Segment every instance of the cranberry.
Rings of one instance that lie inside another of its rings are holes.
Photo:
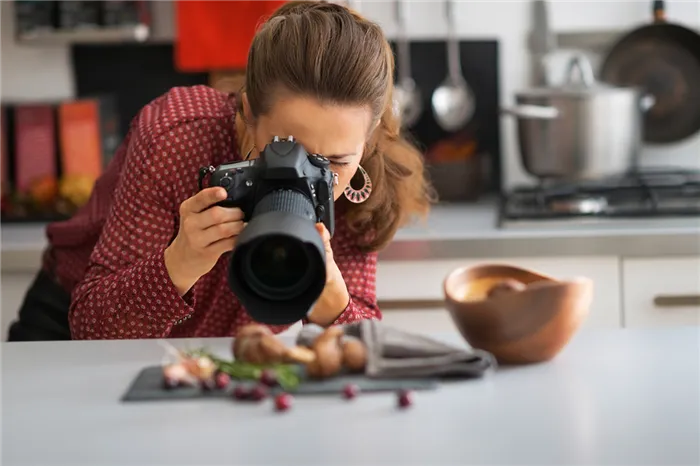
[[[275,399],[275,409],[278,411],[286,411],[292,407],[293,402],[293,398],[290,394],[286,393],[282,393],[277,395]]]
[[[407,408],[413,404],[413,393],[409,390],[400,390],[398,393],[398,404],[400,408]]]
[[[251,399],[255,401],[260,401],[266,398],[267,396],[267,388],[263,385],[259,385],[255,387],[254,387],[250,393],[250,399]]]
[[[217,388],[221,389],[225,389],[229,384],[231,379],[229,375],[225,373],[221,372],[220,372],[216,375],[215,380]]]
[[[272,370],[267,369],[262,371],[260,378],[260,382],[269,387],[273,387],[277,385],[278,381],[275,372]]]
[[[348,384],[344,387],[343,392],[343,396],[347,399],[353,399],[358,395],[360,390],[358,386],[354,384]]]
[[[246,386],[242,384],[239,384],[234,388],[233,393],[233,397],[236,399],[241,400],[245,400],[249,398],[251,394],[251,393],[250,389]]]
[[[211,378],[207,378],[200,381],[200,385],[203,391],[210,391],[214,390],[217,386],[215,380]]]
[[[163,380],[163,385],[165,389],[173,389],[179,387],[180,385],[179,381],[177,379],[170,377],[164,377]]]

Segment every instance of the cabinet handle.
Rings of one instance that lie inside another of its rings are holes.
[[[659,295],[654,298],[654,304],[659,307],[672,307],[695,306],[700,306],[700,295]]]
[[[378,302],[378,306],[380,310],[412,310],[423,309],[444,308],[444,300],[436,299],[416,299],[412,300],[410,299],[404,300],[398,299],[380,300]]]

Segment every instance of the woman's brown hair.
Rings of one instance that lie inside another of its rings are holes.
[[[401,136],[399,123],[393,113],[393,86],[394,60],[392,51],[380,27],[343,6],[331,3],[308,1],[291,1],[278,9],[259,29],[250,48],[246,75],[245,90],[253,118],[263,115],[271,108],[277,89],[312,97],[331,104],[369,106],[378,125],[365,149],[361,164],[372,179],[373,191],[368,200],[360,204],[347,204],[347,225],[362,239],[360,246],[367,251],[378,251],[390,242],[398,229],[409,221],[413,215],[427,215],[432,197],[432,190],[425,176],[422,154]]]

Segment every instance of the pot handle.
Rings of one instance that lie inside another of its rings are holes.
[[[578,68],[579,77],[580,81],[584,86],[589,87],[595,85],[596,81],[594,72],[591,64],[588,58],[580,52],[569,60],[567,72],[567,84],[574,84],[574,70]]]
[[[667,22],[665,7],[665,2],[662,0],[655,0],[652,6],[653,24],[663,24]]]
[[[524,119],[551,120],[558,118],[559,114],[559,110],[554,107],[550,107],[531,105],[521,105],[513,107],[507,108],[502,108],[501,112],[506,115],[509,115]]]

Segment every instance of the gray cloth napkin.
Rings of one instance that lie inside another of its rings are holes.
[[[348,338],[359,338],[366,345],[368,352],[368,360],[365,373],[368,377],[377,378],[459,377],[468,378],[481,376],[488,370],[496,367],[496,360],[490,353],[472,348],[458,348],[427,337],[403,331],[386,325],[377,320],[365,320],[358,322],[339,326]],[[313,324],[306,324],[297,336],[297,344],[303,346],[311,346],[316,337],[325,330],[321,327]]]

